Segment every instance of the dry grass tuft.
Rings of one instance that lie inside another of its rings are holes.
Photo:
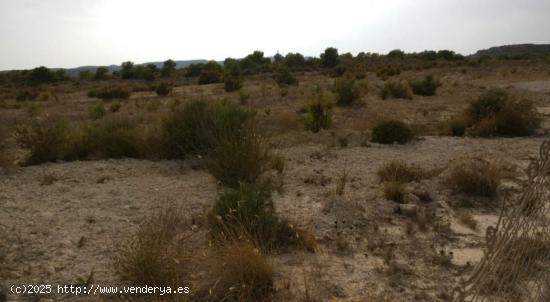
[[[186,265],[189,255],[186,254],[184,238],[180,238],[184,226],[183,210],[171,207],[164,210],[145,221],[133,235],[119,248],[114,257],[114,266],[115,270],[122,280],[138,286],[144,285],[155,286],[179,286],[185,281]]]
[[[425,174],[423,170],[413,165],[408,165],[404,162],[400,160],[393,160],[383,165],[377,172],[379,179],[384,182],[409,182],[421,179]]]
[[[501,174],[498,168],[494,165],[486,161],[470,159],[468,160],[463,160],[455,164],[451,169],[450,181],[458,191],[470,195],[486,197],[492,198],[496,197],[501,178]]]
[[[471,213],[463,209],[459,209],[456,213],[456,216],[459,222],[471,229],[474,230],[478,229],[477,228],[477,221],[476,221]]]
[[[394,201],[398,203],[403,203],[405,198],[405,186],[403,183],[394,181],[392,182],[388,182],[384,184],[384,195],[386,199]]]
[[[201,301],[233,301],[237,302],[256,301],[268,301],[273,291],[273,280],[274,274],[273,267],[270,261],[262,251],[250,241],[227,241],[218,250],[211,269],[211,282],[203,292],[199,294]]]

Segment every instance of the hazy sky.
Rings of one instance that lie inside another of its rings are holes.
[[[31,68],[42,65],[49,67],[75,67],[83,65],[98,65],[119,64],[127,59],[137,63],[173,59],[223,59],[227,57],[241,57],[255,50],[262,50],[268,57],[276,53],[298,52],[316,56],[328,46],[334,46],[341,52],[357,53],[361,51],[385,53],[397,48],[409,51],[421,51],[427,49],[450,49],[468,55],[479,49],[505,44],[526,43],[550,43],[550,0],[318,0],[314,1],[284,0],[274,1],[252,0],[195,0],[191,1],[163,0],[148,1],[132,0],[0,0],[0,70]]]

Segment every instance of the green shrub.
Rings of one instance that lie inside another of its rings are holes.
[[[540,124],[540,120],[532,103],[526,99],[520,101],[513,99],[503,90],[491,90],[481,96],[477,99],[471,102],[465,113],[469,128],[468,133],[473,136],[487,137],[495,135],[510,136],[525,136],[533,134]]]
[[[203,69],[200,74],[198,82],[199,85],[203,85],[216,83],[220,83],[222,82],[222,78],[223,76],[221,72],[214,70],[205,70]]]
[[[471,102],[467,108],[466,115],[469,119],[470,124],[474,124],[488,117],[494,116],[500,112],[504,110],[509,100],[509,95],[503,90],[490,90],[482,95],[477,99]]]
[[[109,110],[110,112],[114,113],[119,111],[121,107],[121,103],[119,102],[115,102],[110,105]]]
[[[121,158],[125,157],[134,158],[139,158],[141,155],[140,150],[144,148],[145,141],[138,132],[133,121],[123,117],[117,116],[109,116],[100,120],[75,129],[71,133],[68,142],[69,147],[64,159],[67,160],[76,160],[106,158]]]
[[[331,112],[333,105],[333,100],[328,96],[319,93],[316,97],[309,101],[306,108],[306,115],[304,120],[305,128],[315,133],[319,132],[322,129],[328,129],[331,125],[332,121]]]
[[[298,81],[294,75],[292,73],[287,67],[280,67],[275,71],[274,78],[275,80],[279,86],[292,85],[298,85]]]
[[[206,64],[203,65],[200,70],[199,80],[198,81],[199,85],[209,84],[216,83],[221,83],[223,79],[223,69],[218,63],[214,61],[211,61]]]
[[[259,245],[264,250],[268,251],[279,248],[290,246],[300,246],[309,249],[313,248],[311,242],[305,246],[307,239],[304,232],[294,228],[285,221],[278,218],[276,215],[271,195],[271,185],[265,181],[253,184],[249,184],[243,183],[236,188],[225,190],[218,198],[213,208],[208,215],[208,220],[213,237],[224,240],[242,238],[251,240]]]
[[[127,86],[117,85],[111,85],[105,86],[88,92],[88,97],[98,98],[103,100],[122,99],[128,99],[131,94],[131,90]]]
[[[182,109],[177,110],[168,118],[163,122],[163,135],[166,141],[170,143],[170,149],[174,150],[174,156],[181,157],[187,154],[196,154],[209,155],[220,140],[241,135],[240,131],[252,116],[252,112],[246,110],[234,104],[211,101],[204,99],[197,99],[186,103]]]
[[[155,90],[156,94],[160,96],[164,96],[169,95],[172,89],[167,83],[163,82],[162,82],[158,84]]]
[[[403,144],[408,142],[413,139],[414,135],[410,127],[406,124],[402,122],[398,121],[387,121],[379,123],[375,126],[372,132],[371,139],[374,142],[385,144],[390,144],[395,143]]]
[[[440,84],[438,81],[436,81],[432,75],[428,75],[422,80],[411,81],[410,85],[414,94],[426,96],[431,96],[435,95],[435,93]]]
[[[321,54],[320,57],[321,64],[325,67],[331,68],[336,66],[337,64],[338,66],[339,58],[338,51],[336,48],[330,47],[326,49],[325,49],[324,53]]]
[[[359,99],[361,95],[361,88],[358,82],[354,78],[348,77],[341,77],[335,81],[334,88],[336,95],[336,104],[342,106],[349,105]]]
[[[251,183],[255,182],[258,177],[270,168],[270,160],[271,156],[269,147],[263,139],[255,132],[254,128],[248,126],[239,130],[238,135],[231,135],[222,137],[216,144],[212,151],[210,163],[208,165],[209,172],[223,184],[229,187],[237,187],[241,182]]]
[[[231,92],[236,91],[242,88],[242,80],[240,76],[236,75],[226,74],[224,78],[224,88],[226,92]]]
[[[31,151],[26,163],[32,165],[47,162],[54,162],[65,157],[67,153],[70,132],[69,131],[68,123],[62,118],[54,116],[46,118],[45,120],[35,121],[29,126],[16,127],[15,134],[18,145]]]
[[[127,118],[117,117],[114,116],[110,119],[104,120],[101,124],[90,126],[84,130],[84,135],[82,138],[82,142],[89,150],[81,149],[87,156],[83,157],[114,158],[138,158],[140,149],[143,143],[142,139],[136,130],[133,122]]]
[[[385,81],[389,77],[395,76],[400,74],[401,72],[401,70],[396,68],[385,68],[378,71],[377,72],[377,77]]]
[[[451,168],[450,180],[457,190],[466,194],[487,197],[495,197],[501,180],[501,173],[497,167],[485,161],[477,160],[464,160],[454,164]]]
[[[93,119],[99,119],[106,115],[107,114],[107,110],[105,108],[102,104],[98,104],[90,109],[90,117]]]
[[[412,99],[412,94],[410,89],[409,86],[399,81],[387,81],[384,85],[382,89],[381,94],[382,99],[393,98]]]

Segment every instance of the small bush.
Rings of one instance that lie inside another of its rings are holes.
[[[436,81],[432,75],[428,75],[422,80],[411,81],[410,85],[414,94],[426,96],[431,96],[435,95],[435,93],[440,84],[438,81]]]
[[[278,218],[275,213],[274,206],[271,197],[271,184],[267,182],[259,182],[254,184],[241,183],[238,188],[228,189],[220,195],[213,208],[208,215],[208,219],[213,237],[224,241],[238,239],[246,239],[258,244],[261,249],[267,251],[292,246],[303,248],[312,251],[315,247],[315,240],[310,238],[305,232],[294,228],[287,222]]]
[[[402,161],[398,160],[392,160],[381,167],[377,172],[379,179],[384,182],[409,182],[417,180],[421,178],[425,174],[422,170],[412,165],[408,165]]]
[[[403,82],[395,81],[387,81],[384,85],[382,89],[381,94],[382,99],[395,98],[408,99],[412,99],[412,94],[410,89],[408,85],[404,84]]]
[[[165,141],[169,142],[169,148],[173,150],[173,156],[182,157],[188,154],[196,154],[207,155],[211,153],[220,141],[229,139],[240,135],[240,131],[252,116],[252,112],[246,110],[234,104],[210,101],[205,99],[197,99],[186,103],[182,109],[177,110],[169,117],[164,121],[162,130]]]
[[[387,122],[382,122],[376,125],[372,131],[371,140],[378,143],[385,144],[389,144],[396,143],[403,144],[408,142],[414,138],[414,135],[410,127],[406,124],[402,122],[398,121],[385,121]]]
[[[127,281],[136,286],[142,286],[146,285],[155,286],[181,286],[180,282],[183,278],[185,272],[184,267],[186,263],[188,255],[185,254],[183,241],[177,239],[182,232],[183,220],[182,210],[166,209],[143,222],[137,232],[130,237],[124,244],[120,246],[114,257],[114,264],[115,270],[122,280]]]
[[[199,85],[203,85],[217,83],[221,83],[222,81],[223,75],[221,71],[221,70],[202,69],[204,70],[201,70],[198,82]]]
[[[383,68],[385,69],[378,70],[377,73],[377,77],[385,81],[387,79],[390,77],[392,77],[400,74],[401,72],[401,70],[396,68]]]
[[[236,91],[242,88],[242,81],[241,77],[237,75],[227,74],[226,74],[224,78],[224,88],[226,92],[231,92]]]
[[[441,134],[445,135],[456,136],[463,136],[466,134],[466,130],[468,126],[467,121],[462,117],[455,117],[450,120],[451,121],[443,122],[441,125]]]
[[[109,111],[113,113],[117,112],[119,111],[121,107],[121,103],[120,102],[116,102],[112,104],[111,104],[109,108]]]
[[[352,103],[356,101],[360,98],[361,94],[361,88],[357,81],[353,78],[349,77],[341,77],[335,81],[334,88],[336,95],[336,104],[342,106],[350,105]]]
[[[107,110],[105,108],[102,104],[98,104],[90,109],[90,117],[93,119],[99,119],[106,115],[107,114]]]
[[[143,144],[143,140],[136,130],[133,122],[128,119],[114,116],[110,119],[102,120],[102,124],[88,126],[83,129],[81,134],[78,138],[73,140],[75,149],[72,153],[74,158],[135,158],[139,157],[141,148]]]
[[[471,102],[466,112],[466,116],[468,117],[471,124],[474,124],[488,117],[494,116],[498,113],[504,110],[509,99],[509,95],[505,91],[501,90],[492,90],[487,92],[482,95],[477,99]]]
[[[167,83],[163,82],[162,82],[158,84],[155,90],[156,94],[160,96],[164,96],[169,95],[172,89]]]
[[[315,133],[319,132],[322,129],[327,129],[331,126],[332,120],[332,112],[333,102],[331,97],[325,95],[319,94],[314,98],[308,102],[306,109],[306,115],[304,120],[305,128]]]
[[[497,167],[485,161],[477,160],[465,160],[454,165],[451,169],[450,181],[458,191],[470,195],[489,197],[495,197],[500,183],[501,177],[500,173]]]
[[[35,121],[29,126],[25,126],[17,127],[15,131],[16,140],[19,146],[29,149],[30,154],[27,160],[27,164],[38,164],[46,162],[54,162],[65,157],[67,153],[68,143],[70,134],[68,124],[65,120],[59,117],[49,117],[44,120]]]
[[[127,99],[131,96],[131,91],[129,87],[118,85],[111,85],[96,89],[88,92],[88,97],[98,98],[103,100],[122,99]]]
[[[459,209],[456,213],[455,217],[456,216],[459,222],[471,229],[476,231],[477,227],[477,222],[471,213],[463,209]]]
[[[477,100],[471,102],[465,113],[469,125],[468,133],[473,136],[487,137],[495,135],[510,136],[525,136],[533,134],[540,124],[540,120],[532,103],[527,100],[518,101],[510,97],[505,91],[499,90],[492,90],[480,96]]]
[[[403,183],[399,182],[386,182],[388,183],[384,183],[384,195],[386,199],[394,201],[398,203],[403,203],[405,198],[405,186]]]
[[[203,292],[208,292],[209,299],[202,297],[201,300],[212,301],[267,301],[269,297],[274,290],[273,283],[274,273],[272,265],[262,251],[251,242],[234,240],[226,243],[221,247],[213,268],[212,275],[213,281],[211,286]]]
[[[279,86],[292,85],[298,85],[298,81],[296,78],[288,68],[284,67],[279,67],[276,71],[274,75],[275,80]]]
[[[257,134],[254,129],[250,127],[240,129],[239,135],[235,136],[230,135],[222,138],[218,141],[212,150],[211,159],[208,165],[208,169],[212,175],[225,185],[231,187],[238,187],[241,182],[251,183],[255,182],[260,175],[270,168],[270,150],[264,139]]]

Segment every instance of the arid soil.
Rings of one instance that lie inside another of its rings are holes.
[[[291,88],[287,97],[280,96],[276,86],[259,78],[245,85],[252,95],[249,106],[258,109],[278,153],[287,160],[283,174],[272,173],[281,188],[274,196],[276,211],[297,226],[312,232],[319,246],[314,253],[294,251],[274,255],[276,301],[446,301],[459,280],[466,277],[483,254],[485,229],[498,220],[500,202],[505,198],[513,199],[525,179],[524,170],[550,132],[550,75],[540,68],[535,72],[521,69],[508,77],[482,69],[463,74],[455,70],[436,70],[444,84],[436,96],[384,101],[372,91],[362,99],[364,105],[337,110],[333,129],[314,134],[305,131],[297,114],[305,94],[314,84],[329,85],[332,79],[318,75],[302,75],[300,88]],[[93,284],[117,285],[119,281],[113,269],[112,258],[115,251],[150,214],[169,205],[177,205],[184,209],[190,221],[199,221],[221,190],[215,179],[191,159],[180,161],[154,161],[131,159],[64,162],[12,168],[0,175],[0,225],[8,245],[2,282],[6,286],[13,284],[73,284],[93,274]],[[542,126],[535,136],[520,138],[457,138],[437,135],[439,122],[463,110],[469,100],[480,92],[494,87],[504,87],[514,93],[534,101],[543,120]],[[449,164],[459,159],[472,157],[492,162],[506,172],[499,191],[499,199],[493,201],[465,196],[455,192],[449,182]],[[430,172],[427,178],[407,184],[406,209],[399,211],[399,204],[385,199],[382,186],[375,172],[384,164],[396,158]],[[403,145],[382,145],[368,141],[367,130],[375,120],[388,115],[401,117],[415,126],[420,135],[411,143]],[[222,94],[219,85],[196,86],[177,87],[175,94],[181,99],[197,94]],[[75,112],[84,112],[90,102],[83,92],[69,92],[60,96],[64,105],[74,101]],[[466,202],[472,205],[466,209],[478,223],[475,231],[457,220],[457,205]],[[25,116],[24,109],[3,109],[2,116],[6,121]],[[127,111],[155,97],[143,93],[133,97]],[[342,196],[335,194],[336,182],[346,172],[348,183]],[[190,224],[195,232],[206,231],[203,223]],[[174,100],[168,98],[160,101],[161,111]],[[23,159],[25,152],[14,147],[15,158]],[[405,210],[431,214],[421,219]],[[373,75],[368,87],[374,92],[378,88]],[[338,142],[339,137],[346,137],[349,145],[341,147]],[[14,301],[25,300],[34,301],[32,297],[13,296]],[[60,108],[60,104],[45,105],[45,111]],[[86,300],[102,301],[105,297],[87,297]],[[230,94],[228,98],[237,99],[237,94]],[[70,300],[73,296],[55,297]]]

